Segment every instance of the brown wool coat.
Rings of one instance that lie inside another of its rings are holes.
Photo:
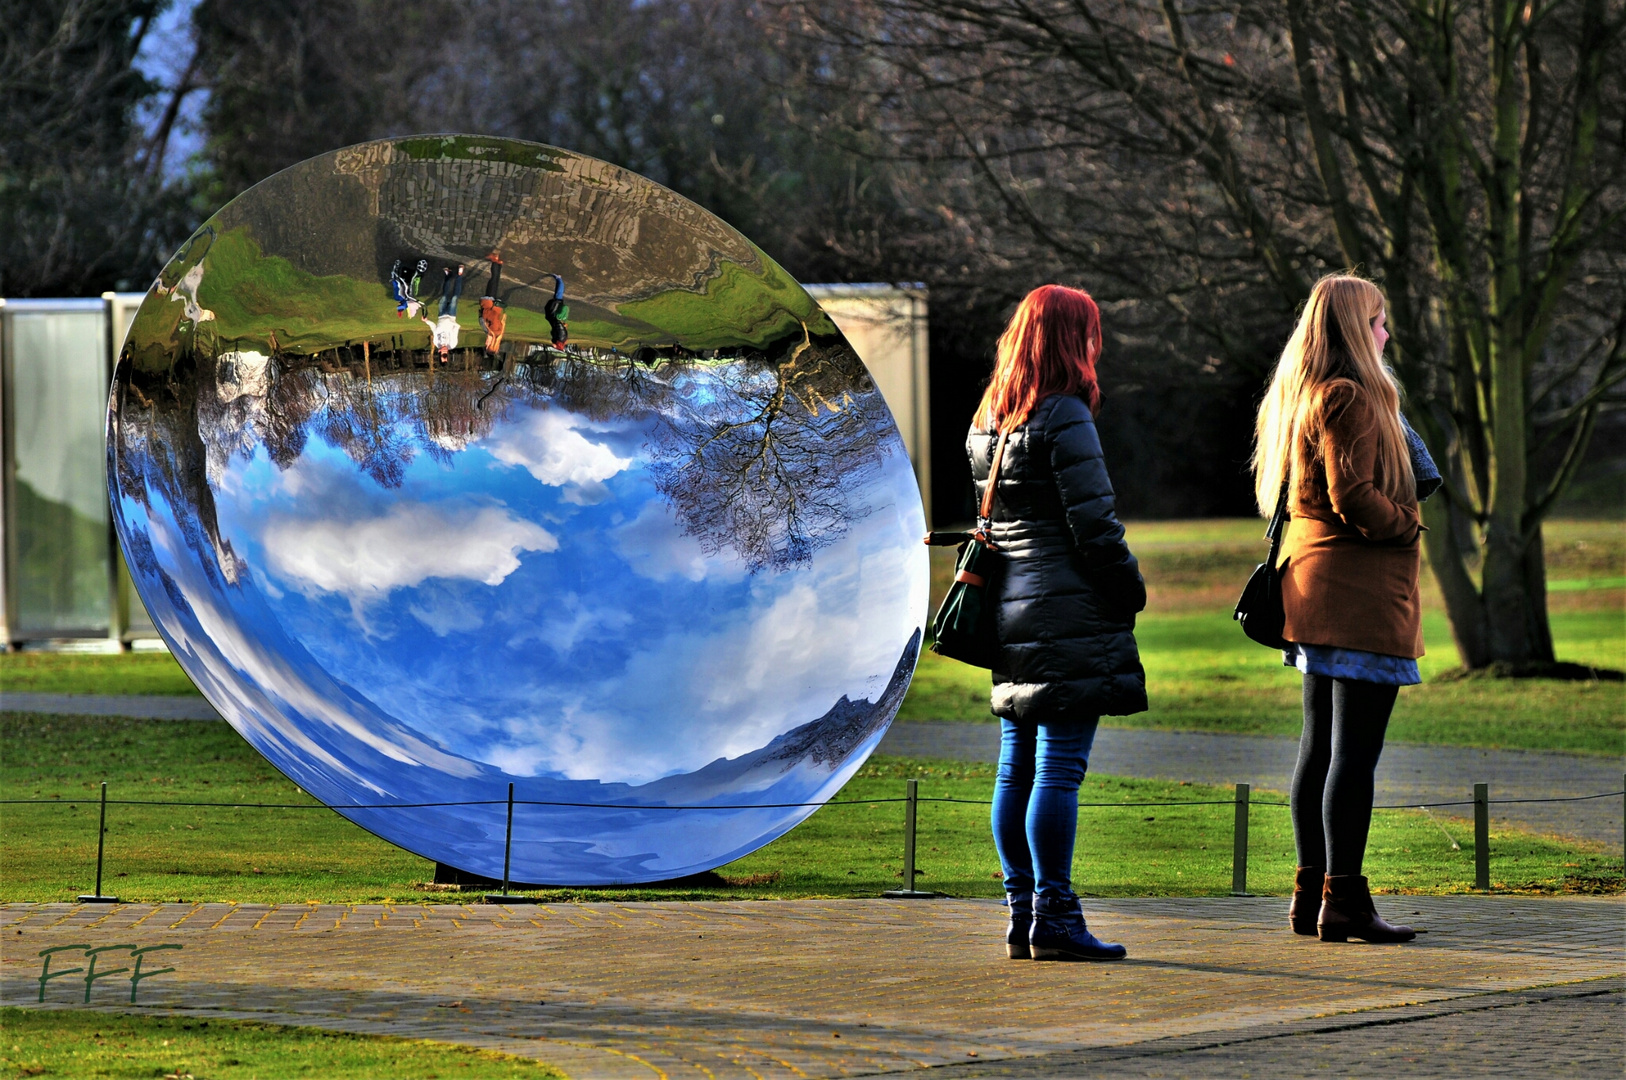
[[[1369,396],[1350,383],[1332,387],[1324,397],[1323,437],[1308,479],[1296,485],[1289,502],[1290,519],[1283,545],[1282,590],[1286,621],[1283,637],[1292,642],[1345,648],[1409,658],[1423,656],[1419,587],[1421,522],[1415,498],[1397,502],[1382,494],[1374,484],[1376,449],[1376,414]]]

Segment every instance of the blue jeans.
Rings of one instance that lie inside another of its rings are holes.
[[[439,307],[439,315],[456,315],[458,300],[462,291],[464,280],[464,275],[459,267],[459,271],[448,271],[444,273],[442,295]]]
[[[991,815],[993,836],[1003,869],[1006,891],[1016,893],[1032,892],[1052,898],[1072,899],[1071,868],[1077,824],[1078,788],[1085,775],[1099,717],[1090,717],[1058,724],[1024,724],[1002,718],[1001,752]]]

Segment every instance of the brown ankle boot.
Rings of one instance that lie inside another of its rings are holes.
[[[1343,942],[1352,937],[1373,943],[1394,943],[1412,941],[1417,933],[1412,927],[1391,925],[1377,915],[1364,875],[1327,875],[1324,880],[1322,903],[1317,921],[1318,937],[1324,942]]]
[[[1290,926],[1293,933],[1306,936],[1317,936],[1316,915],[1324,882],[1324,870],[1319,867],[1298,867],[1288,914]]]

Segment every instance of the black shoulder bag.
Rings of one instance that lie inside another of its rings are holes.
[[[935,618],[933,625],[934,641],[930,647],[936,653],[977,667],[992,668],[998,660],[999,650],[995,614],[988,602],[990,581],[999,572],[1001,557],[987,535],[998,477],[1008,433],[1001,430],[992,461],[976,528],[973,532],[928,533],[925,540],[928,545],[960,545],[955,577]]]
[[[1233,619],[1240,623],[1245,634],[1251,639],[1270,648],[1284,648],[1286,643],[1282,636],[1285,623],[1285,616],[1281,591],[1281,576],[1278,561],[1286,521],[1289,484],[1284,480],[1276,508],[1265,535],[1271,542],[1268,561],[1257,566],[1250,577],[1235,607]]]

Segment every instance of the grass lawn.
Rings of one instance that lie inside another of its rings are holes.
[[[1236,592],[1265,550],[1258,521],[1155,522],[1129,526],[1129,537],[1149,581],[1150,605],[1136,626],[1152,702],[1149,713],[1107,720],[1116,725],[1296,735],[1301,721],[1299,677],[1281,665],[1279,654],[1253,644],[1229,619]],[[1402,690],[1389,731],[1392,740],[1612,754],[1626,753],[1626,686],[1618,682],[1563,682],[1551,680],[1447,680],[1439,677],[1459,665],[1437,589],[1425,573],[1423,686]],[[1626,666],[1626,580],[1618,576],[1626,562],[1626,524],[1606,521],[1552,522],[1547,529],[1551,622],[1559,658],[1618,670]],[[925,653],[899,719],[988,721],[988,673]],[[934,604],[952,572],[953,549],[934,549]]]
[[[110,806],[104,890],[126,899],[300,903],[457,900],[425,889],[434,867],[323,810],[270,810]],[[96,782],[107,779],[113,798],[228,801],[308,802],[225,724],[4,714],[0,719],[0,798],[94,798]],[[761,898],[875,896],[901,878],[902,807],[891,804],[826,807],[775,843],[720,869],[716,878],[679,887],[552,890],[549,899]],[[1085,895],[1221,895],[1230,886],[1232,807],[1212,806],[1087,808],[1082,810],[1075,876]],[[0,843],[0,901],[66,900],[93,886],[96,820],[94,805],[6,806],[6,827]],[[1408,811],[1378,813],[1367,868],[1378,888],[1425,892],[1467,891],[1473,876],[1471,826],[1463,820]],[[925,887],[959,896],[1000,895],[998,863],[988,833],[986,805],[928,802],[920,810],[917,864]],[[1623,886],[1619,862],[1590,848],[1512,831],[1492,834],[1492,875],[1498,889],[1549,893],[1615,891]],[[992,765],[875,757],[843,791],[838,799],[896,798],[908,777],[920,778],[923,798],[989,799],[993,782]],[[1255,806],[1251,826],[1250,888],[1261,893],[1288,891],[1294,864],[1289,820],[1281,807]],[[1227,789],[1091,775],[1081,793],[1085,802],[1230,799]],[[1283,801],[1281,796],[1258,791],[1256,801]]]
[[[134,652],[121,654],[29,652],[0,654],[0,689],[14,692],[140,695],[198,695],[196,688],[168,652]]]
[[[210,1080],[290,1080],[316,1077],[349,1080],[398,1080],[405,1077],[455,1076],[463,1080],[492,1080],[496,1078],[555,1078],[564,1074],[538,1062],[510,1055],[419,1040],[341,1033],[249,1022],[58,1010],[30,1010],[0,1007],[0,1070],[7,1076],[139,1080],[162,1077],[206,1077]]]
[[[1279,653],[1256,646],[1226,619],[1209,613],[1178,612],[1143,616],[1136,630],[1147,672],[1151,710],[1135,716],[1107,718],[1113,725],[1297,736],[1302,721],[1299,674],[1282,666]],[[1424,658],[1424,685],[1402,689],[1389,730],[1390,740],[1619,755],[1626,750],[1626,689],[1621,682],[1565,682],[1550,680],[1437,679],[1450,660]],[[899,719],[992,721],[988,711],[989,673],[925,652]],[[1562,656],[1600,665],[1620,667],[1621,616],[1618,612],[1556,612],[1552,620]],[[1425,635],[1436,640],[1445,635],[1444,619],[1431,611],[1425,617]]]
[[[1128,533],[1149,581],[1150,602],[1136,629],[1149,679],[1151,712],[1107,722],[1126,726],[1297,735],[1300,722],[1299,678],[1280,664],[1278,655],[1247,640],[1228,617],[1237,591],[1265,549],[1260,521],[1229,519],[1132,524]],[[1430,652],[1421,662],[1425,684],[1401,692],[1389,737],[1404,741],[1610,754],[1626,753],[1626,687],[1622,683],[1521,680],[1440,679],[1458,663],[1437,589],[1424,574],[1424,630]],[[1551,618],[1559,658],[1619,670],[1626,664],[1626,522],[1581,520],[1551,522],[1546,526]],[[0,655],[0,687],[15,691],[122,694],[196,694],[190,682],[168,654],[21,653]],[[925,652],[899,719],[988,721],[988,673]],[[933,549],[933,605],[940,597],[952,572],[953,550]]]

